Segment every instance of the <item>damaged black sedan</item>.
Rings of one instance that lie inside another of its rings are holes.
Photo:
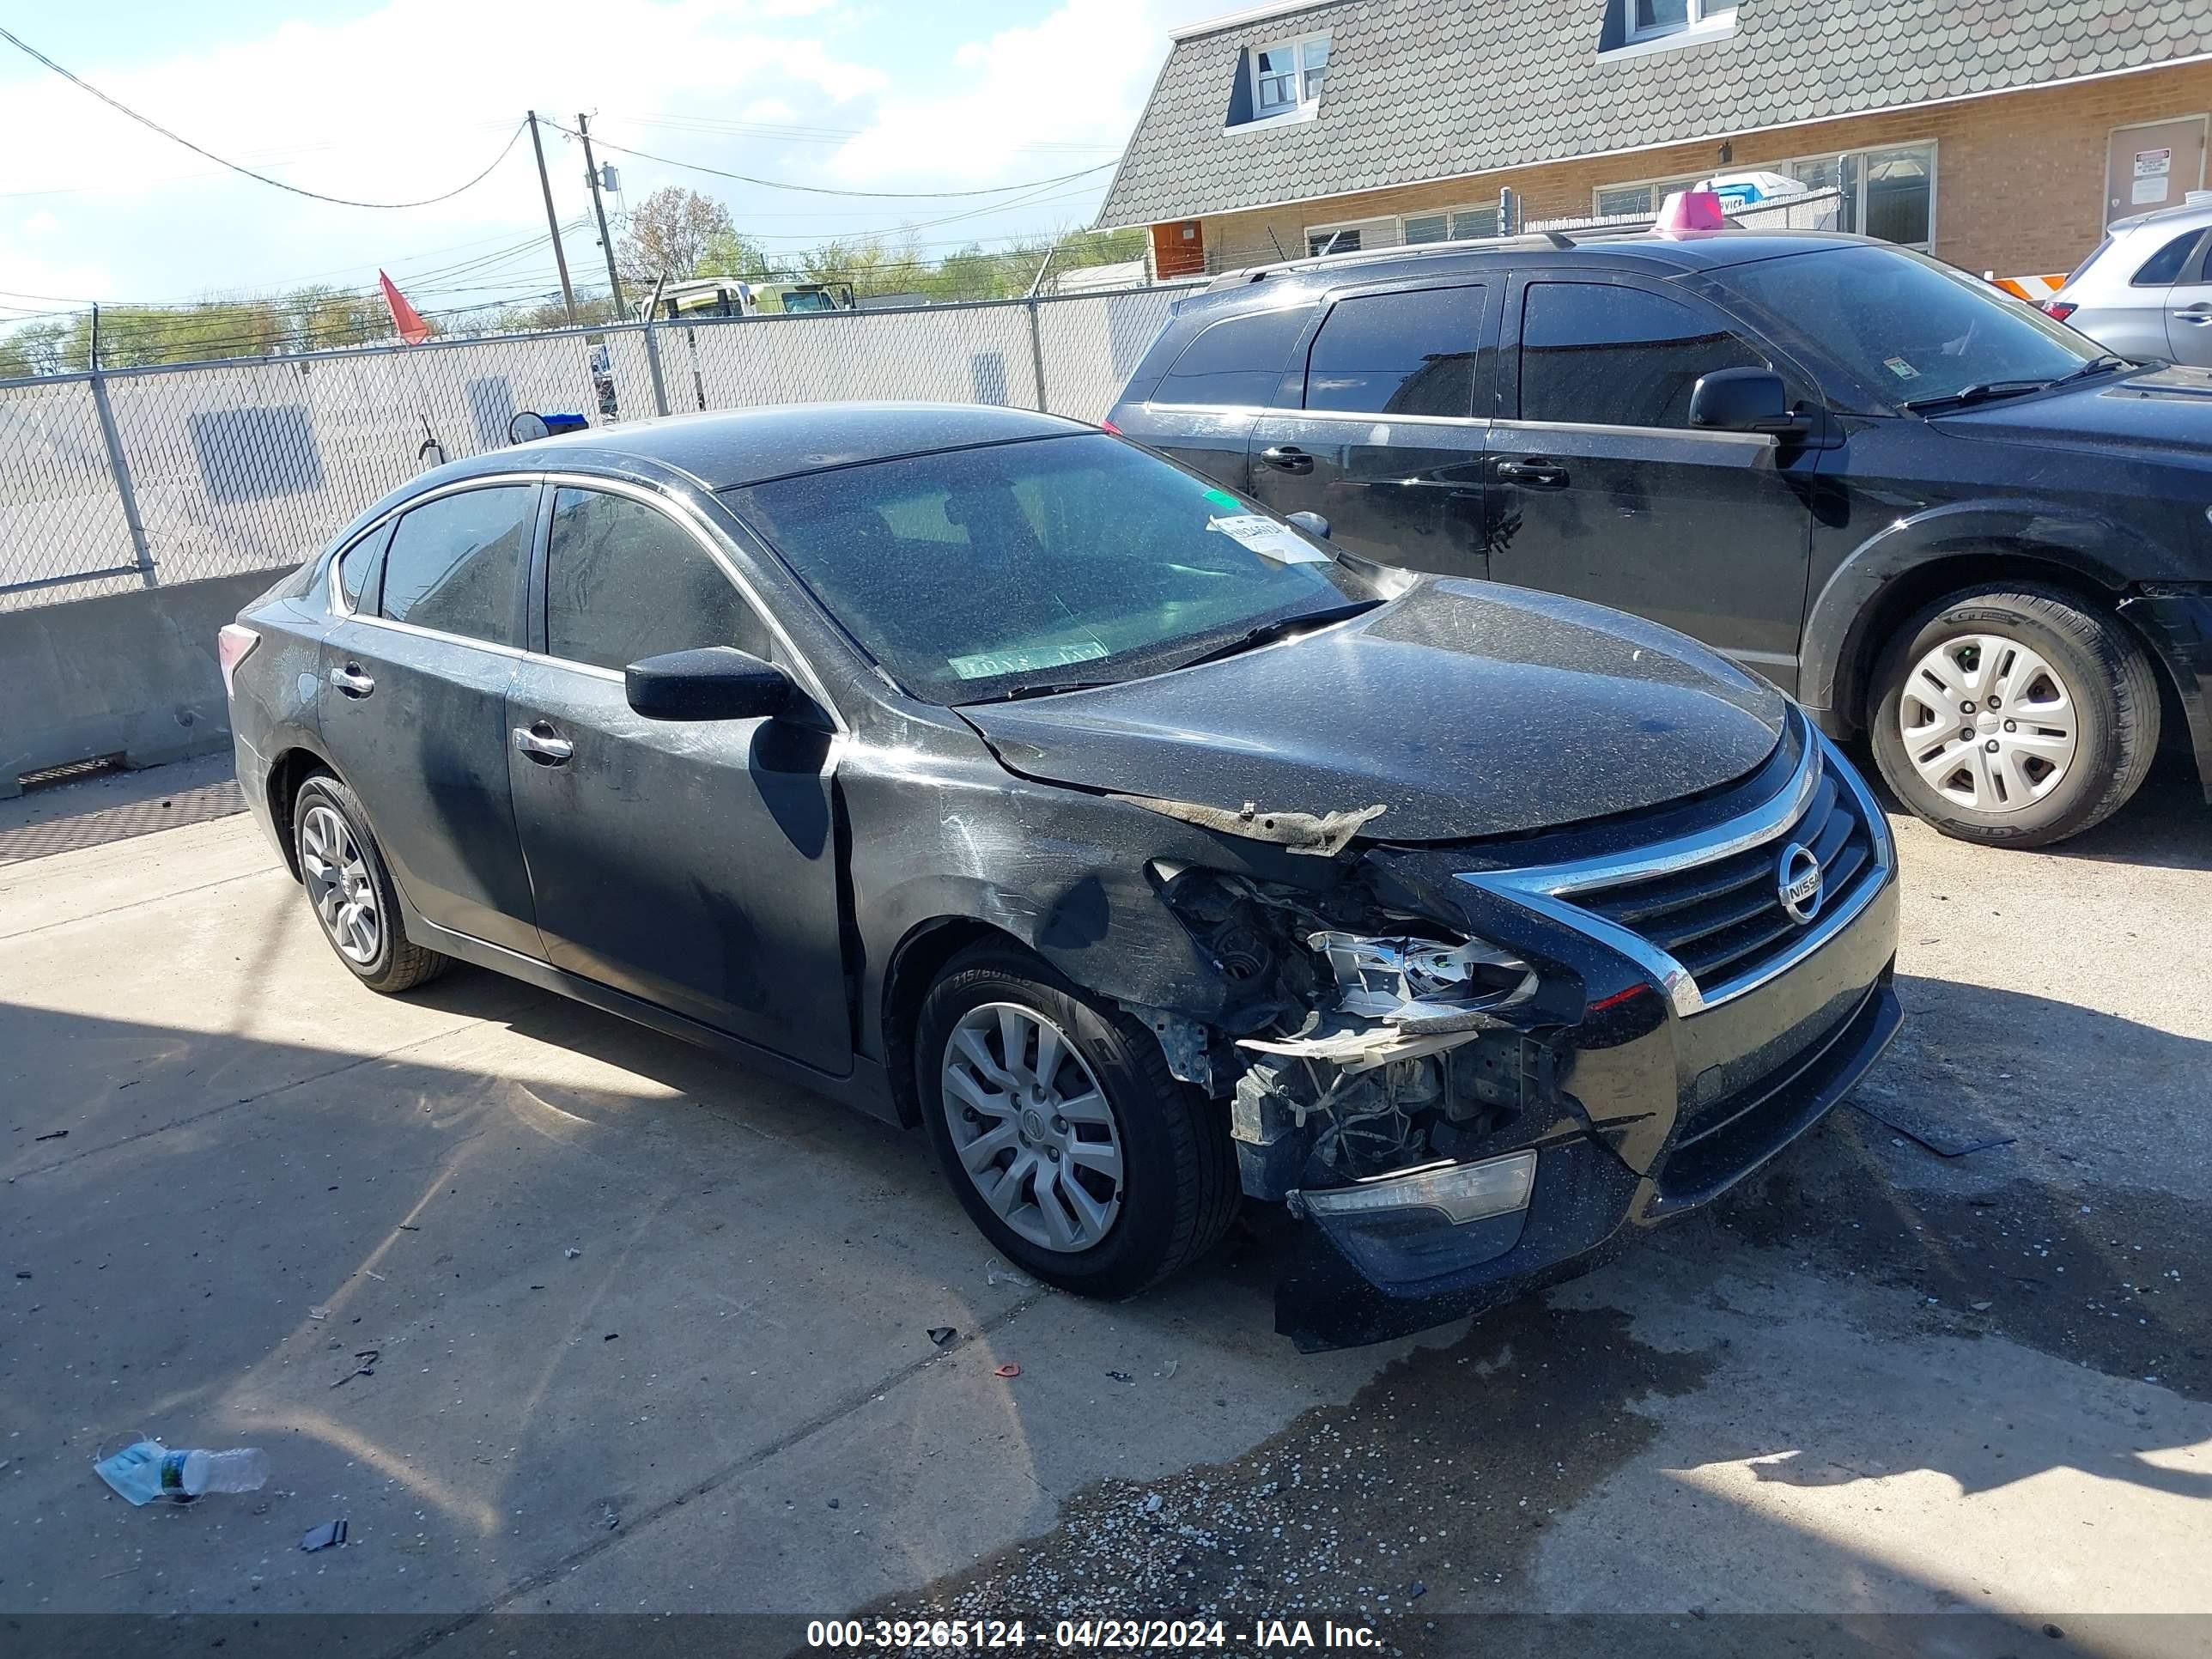
[[[1097,428],[1012,410],[872,405],[755,410],[555,438],[437,469],[377,505],[222,632],[240,781],[344,965],[374,990],[404,991],[460,958],[702,1042],[930,1134],[959,1200],[1000,1252],[1067,1290],[1127,1296],[1191,1262],[1220,1238],[1244,1198],[1282,1205],[1303,1224],[1285,1255],[1279,1323],[1306,1347],[1371,1340],[1441,1321],[1589,1265],[1626,1237],[1717,1195],[1813,1124],[1873,1061],[1896,1028],[1894,854],[1881,812],[1851,765],[1779,693],[1674,632],[1571,599],[1382,568]]]

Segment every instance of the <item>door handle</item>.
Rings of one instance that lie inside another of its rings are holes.
[[[2172,313],[2176,319],[2203,325],[2212,324],[2212,306],[2200,304],[2185,310],[2177,310]]]
[[[1261,452],[1260,459],[1270,467],[1290,474],[1305,474],[1312,472],[1315,458],[1294,446],[1270,447]]]
[[[1557,489],[1565,487],[1570,480],[1569,471],[1562,464],[1540,458],[1531,457],[1499,462],[1496,471],[1500,478],[1533,488]]]
[[[559,736],[550,722],[540,720],[531,726],[513,728],[512,735],[515,748],[541,765],[556,766],[565,763],[574,754],[574,745],[570,741]]]
[[[349,663],[343,666],[331,668],[328,677],[331,684],[347,696],[356,699],[366,698],[374,691],[375,683],[372,678],[361,672],[357,664]]]

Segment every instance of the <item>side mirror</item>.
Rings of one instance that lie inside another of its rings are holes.
[[[1287,515],[1287,521],[1297,526],[1320,539],[1328,540],[1331,538],[1331,526],[1327,518],[1315,512],[1302,510]]]
[[[1688,421],[1692,428],[1758,433],[1778,436],[1802,434],[1810,429],[1809,419],[1791,410],[1783,379],[1772,370],[1760,368],[1735,368],[1709,372],[1697,381],[1689,403]]]
[[[669,653],[630,664],[624,672],[628,705],[640,715],[656,720],[726,720],[773,718],[784,713],[793,702],[797,690],[784,670],[729,647],[712,647]]]

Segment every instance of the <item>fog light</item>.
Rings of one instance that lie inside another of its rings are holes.
[[[1473,1164],[1444,1163],[1365,1180],[1346,1188],[1294,1192],[1287,1196],[1293,1213],[1351,1216],[1416,1209],[1437,1210],[1455,1226],[1528,1207],[1538,1154],[1530,1150]]]

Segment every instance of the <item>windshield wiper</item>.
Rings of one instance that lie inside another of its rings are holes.
[[[2052,386],[2061,386],[2099,374],[2119,368],[2132,368],[2137,366],[2135,362],[2116,354],[2106,353],[2050,382]]]
[[[1919,413],[1939,408],[1960,406],[2044,390],[2057,383],[2050,380],[2022,380],[1978,382],[1950,393],[1909,400],[1900,406],[1907,411]]]
[[[963,706],[1023,700],[1105,687],[1123,683],[1116,680],[1093,679],[1058,682],[1031,682],[1021,684],[985,696],[969,700]]]
[[[1368,612],[1385,602],[1380,599],[1367,599],[1278,619],[1255,626],[1226,641],[1176,665],[1179,668],[1186,668],[1233,655],[1283,639],[1296,632],[1325,625]]]

